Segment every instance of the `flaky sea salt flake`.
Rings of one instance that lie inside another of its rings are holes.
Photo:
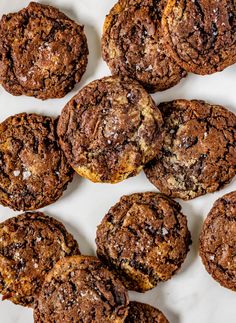
[[[27,180],[31,175],[31,172],[27,170],[25,171],[23,171],[23,180]]]
[[[20,175],[20,171],[18,170],[14,170],[16,171],[13,171],[14,176],[17,177]]]
[[[162,230],[162,235],[164,236],[168,234],[168,230],[167,229],[163,227]]]

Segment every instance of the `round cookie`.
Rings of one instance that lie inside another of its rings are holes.
[[[236,245],[236,191],[234,191],[225,195],[217,200],[214,204],[203,225],[200,237],[200,242],[199,251],[204,265],[209,274],[218,282],[223,286],[236,291],[236,267],[235,263]]]
[[[163,122],[161,114],[151,97],[136,81],[116,76],[110,76],[92,82],[86,86],[66,105],[61,114],[58,125],[58,132],[61,146],[69,162],[78,174],[95,182],[102,182],[115,183],[123,180],[131,176],[138,174],[146,163],[157,155],[160,149],[162,142],[162,137],[161,130]]]
[[[97,258],[88,256],[75,256],[60,260],[46,278],[37,302],[35,306],[34,317],[36,322],[41,323],[46,323],[63,322],[67,323],[76,322],[82,322],[89,323],[104,322],[108,323],[112,322],[119,323],[123,322],[128,312],[128,294],[124,287],[121,283]]]
[[[182,78],[186,76],[186,72],[170,56],[163,43],[163,36],[161,28],[161,17],[167,0],[161,0],[157,2],[156,0],[120,0],[111,10],[105,21],[103,30],[102,43],[102,54],[103,58],[107,63],[113,74],[117,74],[134,78],[142,84],[149,92],[162,91],[167,89],[177,84]]]
[[[115,270],[124,284],[128,289],[143,292],[155,287],[159,282],[168,280],[178,271],[186,257],[191,243],[191,237],[187,227],[187,219],[181,212],[181,207],[178,203],[161,194],[148,192],[146,193],[138,193],[127,196],[123,196],[117,204],[110,209],[98,227],[96,239],[98,257],[111,268]]]
[[[202,75],[214,73],[222,70],[236,62],[236,4],[235,0],[222,0],[218,1],[200,0],[194,0],[190,1],[182,0],[168,0],[162,19],[164,38],[169,52],[179,65],[187,71]]]
[[[163,193],[172,197],[188,200],[220,189],[234,177],[236,169],[236,148],[235,144],[236,138],[236,116],[231,112],[221,106],[207,104],[203,101],[197,101],[178,100],[170,102],[163,103],[158,106],[163,115],[164,121],[164,143],[161,151],[156,158],[146,165],[145,172],[149,180]]]
[[[169,322],[161,311],[147,304],[136,302],[134,301],[129,303],[129,310],[127,318],[125,319],[125,323],[139,323],[137,322],[144,323],[169,323]]]
[[[40,4],[32,1],[28,6],[17,13],[13,13],[3,16],[0,22],[0,82],[7,91],[14,95],[23,95],[33,96],[40,99],[57,98],[61,98],[67,94],[81,78],[85,71],[87,64],[88,49],[86,37],[83,30],[83,26],[77,24],[57,9],[50,6]]]
[[[32,213],[25,213],[9,219],[4,222],[0,223],[0,291],[3,295],[3,299],[7,299],[17,304],[25,306],[32,306],[40,290],[46,275],[52,268],[57,261],[62,258],[67,256],[79,254],[78,244],[67,231],[63,224],[53,218],[46,216],[42,213],[38,212]]]
[[[10,207],[15,210],[34,210],[50,204],[56,201],[63,193],[66,188],[68,183],[72,180],[74,172],[67,162],[63,152],[60,148],[57,140],[56,129],[57,121],[49,117],[32,114],[23,113],[7,118],[4,122],[0,124],[0,204]]]

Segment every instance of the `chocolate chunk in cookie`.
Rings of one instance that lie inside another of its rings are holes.
[[[236,63],[236,4],[235,0],[210,0],[194,0],[190,1],[182,0],[168,0],[166,8],[163,15],[163,32],[167,47],[170,53],[179,65],[187,71],[203,75],[221,71],[232,64]]]
[[[88,49],[86,37],[83,30],[83,27],[77,24],[55,8],[37,3],[31,2],[28,7],[16,13],[4,15],[0,22],[0,82],[7,91],[14,95],[23,95],[33,96],[40,99],[57,98],[61,98],[67,94],[81,78],[85,71],[87,64]]]
[[[128,294],[121,282],[95,257],[83,256],[75,256],[60,260],[46,278],[37,302],[35,308],[34,317],[36,322],[43,323],[66,322],[64,323],[78,322],[99,323],[103,322],[110,323],[122,323],[127,315],[128,311]]]
[[[117,204],[110,209],[98,227],[96,240],[98,257],[115,270],[126,287],[132,290],[143,292],[156,286],[159,282],[168,280],[178,271],[186,257],[191,243],[191,238],[190,233],[187,227],[187,219],[181,212],[181,206],[176,202],[161,194],[149,192],[147,193],[138,193],[127,196],[123,196]]]
[[[38,212],[32,213],[25,213],[9,219],[0,224],[0,291],[3,295],[3,299],[8,299],[17,304],[25,306],[32,306],[42,286],[45,277],[59,259],[67,256],[79,254],[78,244],[67,231],[63,224],[53,218],[46,216],[42,213]]]
[[[160,104],[159,108],[163,114],[164,120],[164,143],[161,151],[156,158],[149,163],[145,168],[145,172],[148,178],[161,192],[171,196],[188,200],[220,189],[234,177],[236,169],[236,116],[231,112],[221,106],[207,104],[203,101],[197,101],[178,100]]]
[[[145,304],[133,301],[134,302],[130,302],[128,315],[125,321],[125,323],[169,323],[169,322],[161,311],[147,304]]]
[[[63,193],[66,188],[68,183],[72,180],[74,172],[67,162],[63,152],[59,147],[56,132],[57,121],[49,117],[32,114],[23,113],[8,118],[4,122],[0,124],[0,204],[10,207],[15,210],[34,210],[50,204],[56,201]]]
[[[236,190],[218,199],[214,204],[204,223],[200,237],[200,242],[199,251],[204,265],[209,274],[218,282],[225,287],[236,291],[236,266],[235,262],[236,246]]]
[[[112,77],[106,77],[92,82],[81,90],[64,108],[60,117],[58,125],[58,132],[61,146],[69,162],[72,166],[80,175],[89,179],[95,182],[104,182],[115,183],[123,180],[140,172],[144,165],[158,154],[162,141],[161,129],[163,122],[161,114],[152,99],[148,94],[136,81],[125,78],[119,78],[117,75]]]
[[[113,74],[117,74],[134,78],[142,84],[149,92],[162,91],[167,89],[177,84],[182,78],[186,76],[186,72],[170,56],[163,43],[163,34],[161,28],[161,19],[166,0],[143,0],[120,0],[111,10],[105,21],[102,40],[102,52],[103,58],[107,63]]]

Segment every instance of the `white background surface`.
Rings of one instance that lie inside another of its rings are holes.
[[[167,282],[159,284],[155,289],[144,294],[130,293],[131,299],[147,302],[154,306],[158,307],[164,312],[171,323],[236,323],[236,297],[235,293],[222,287],[209,276],[201,263],[198,253],[198,236],[203,221],[215,200],[224,194],[236,189],[236,179],[219,192],[207,195],[188,202],[180,202],[187,217],[193,240],[191,250],[180,272]],[[105,184],[95,184],[76,176],[61,199],[54,204],[44,208],[45,213],[63,221],[69,231],[73,233],[80,245],[81,253],[95,255],[95,239],[96,227],[108,210],[122,195],[150,190],[155,191],[155,187],[150,184],[142,172],[139,176],[127,180],[122,183],[113,185]],[[9,116],[21,112],[34,112],[57,117],[65,104],[82,86],[95,79],[110,74],[106,64],[102,61],[100,53],[100,38],[104,18],[116,0],[47,0],[39,2],[53,5],[78,22],[85,25],[85,32],[87,36],[90,53],[87,71],[79,85],[69,94],[65,98],[43,101],[34,98],[24,97],[15,97],[7,93],[0,86],[0,122]],[[223,72],[203,77],[191,74],[177,86],[165,92],[157,93],[153,96],[157,103],[178,98],[194,99],[203,99],[211,103],[221,104],[236,112],[236,64]],[[8,301],[0,302],[0,323],[33,323],[32,310],[14,305]],[[0,14],[17,11],[27,5],[30,1],[24,0],[0,0]],[[18,213],[0,206],[0,222]]]

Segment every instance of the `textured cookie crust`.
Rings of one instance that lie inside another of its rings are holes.
[[[203,75],[221,71],[236,62],[236,4],[235,0],[193,0],[189,1],[183,0],[168,0],[162,19],[164,38],[170,53],[177,63],[187,71]]]
[[[130,302],[128,315],[125,321],[125,323],[169,323],[169,322],[161,311],[147,304],[145,304],[137,302]]]
[[[43,207],[56,201],[63,193],[66,188],[68,183],[72,180],[74,172],[67,162],[63,153],[58,144],[56,132],[57,121],[49,117],[32,114],[23,113],[8,118],[4,122],[0,124],[0,203],[5,206],[8,206],[15,210],[34,210]]]
[[[72,166],[80,175],[89,179],[95,182],[105,182],[116,183],[139,173],[145,163],[146,163],[158,154],[162,141],[161,129],[163,122],[161,114],[152,99],[148,94],[136,81],[125,78],[114,77],[106,77],[92,82],[81,90],[64,108],[60,117],[58,125],[58,132],[61,146],[69,162]]]
[[[23,95],[33,96],[42,99],[55,98],[59,98],[64,96],[74,87],[75,83],[79,82],[86,69],[88,52],[87,41],[82,26],[77,24],[55,8],[37,3],[31,2],[28,7],[23,9],[17,13],[8,14],[3,16],[0,22],[0,82],[7,91],[14,95]]]
[[[104,26],[102,40],[102,54],[103,58],[107,63],[113,74],[125,75],[133,78],[140,82],[149,92],[162,91],[167,89],[177,84],[182,78],[186,76],[186,72],[171,58],[163,43],[163,36],[161,28],[161,17],[167,0],[120,0],[111,10],[105,21]]]
[[[223,107],[208,104],[203,101],[197,101],[178,100],[170,102],[163,103],[158,106],[163,115],[164,121],[164,143],[161,151],[156,158],[146,166],[145,172],[150,181],[162,192],[169,196],[176,197],[188,200],[220,189],[234,177],[236,169],[236,117],[234,114]]]
[[[124,287],[118,279],[95,257],[83,256],[73,256],[75,257],[66,258],[58,262],[51,272],[47,276],[35,307],[34,317],[36,323],[52,323],[56,322],[75,323],[83,322],[88,323],[104,322],[109,323],[119,323],[123,322],[128,313],[128,295]]]
[[[154,287],[161,281],[165,281],[172,277],[182,264],[188,252],[191,241],[190,233],[187,227],[187,219],[181,212],[181,206],[176,202],[161,194],[149,192],[147,193],[138,193],[127,196],[123,196],[117,204],[110,209],[98,227],[96,240],[98,257],[106,263],[117,272],[126,287],[129,289],[143,292]]]
[[[79,254],[78,244],[67,231],[63,224],[53,218],[46,216],[42,213],[38,212],[32,213],[25,213],[15,217],[11,218],[0,224],[0,291],[3,295],[3,299],[8,299],[17,304],[25,306],[32,306],[42,286],[45,276],[52,268],[57,261],[62,258],[67,256]]]
[[[236,291],[236,266],[235,262],[236,246],[236,190],[218,199],[214,204],[204,223],[200,237],[200,245],[199,250],[204,266],[210,275],[223,286]]]

